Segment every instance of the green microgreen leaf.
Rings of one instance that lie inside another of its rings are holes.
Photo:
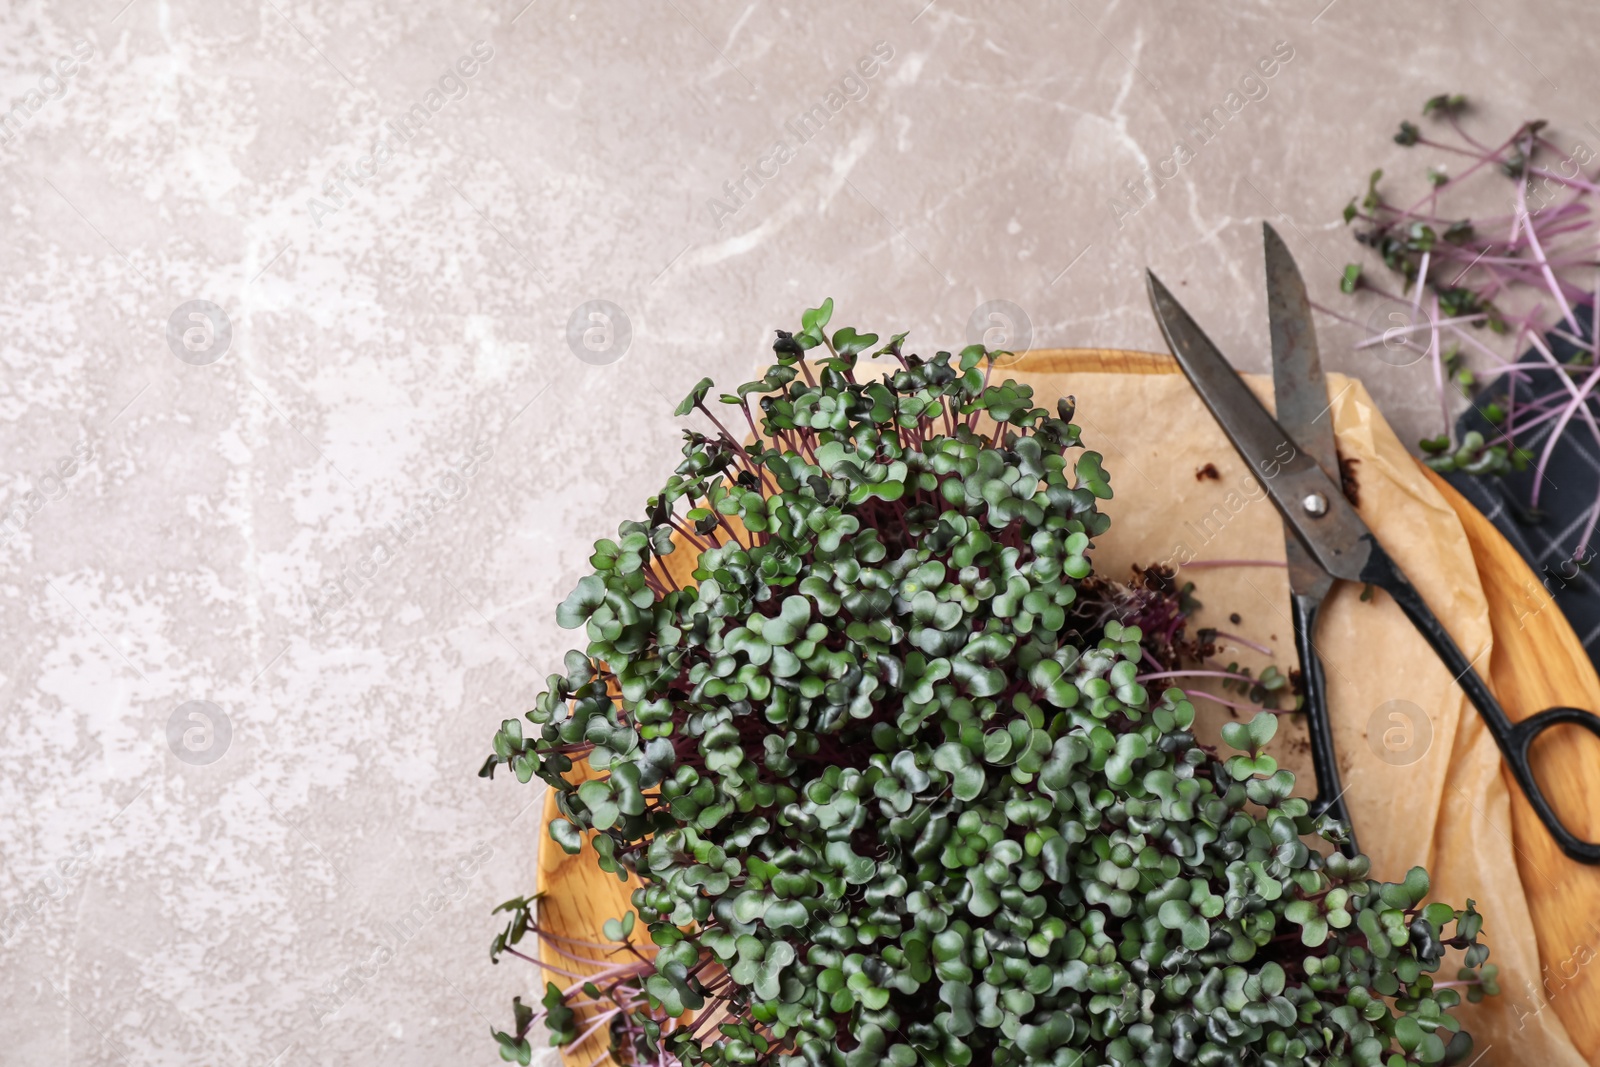
[[[774,341],[775,364],[707,409],[708,378],[677,409],[709,424],[685,432],[681,461],[637,518],[600,540],[556,621],[585,635],[523,716],[500,720],[483,773],[503,765],[556,791],[550,842],[627,885],[630,906],[580,945],[574,932],[543,928],[536,900],[508,900],[490,959],[530,955],[527,937],[548,939],[545,959],[596,959],[603,968],[565,992],[547,984],[540,1013],[514,1001],[512,1030],[491,1032],[506,1062],[530,1063],[535,1025],[567,1050],[600,1019],[616,1061],[704,1067],[941,1067],[1114,1064],[1438,1062],[1463,1050],[1450,1008],[1498,990],[1476,910],[1427,901],[1429,878],[1419,867],[1394,885],[1369,880],[1369,861],[1307,843],[1339,844],[1341,830],[1311,816],[1292,774],[1266,753],[1278,723],[1269,711],[1222,726],[1226,757],[1196,740],[1195,710],[1182,689],[1146,685],[1214,654],[1214,632],[1188,632],[1196,591],[1162,566],[1137,571],[1129,582],[1093,572],[1112,483],[1101,453],[1084,450],[1072,397],[1037,397],[982,345],[922,357],[898,334],[863,367],[878,336],[832,322],[829,299]],[[1232,664],[1226,684],[1260,705],[1294,700],[1286,664],[1252,671]],[[1461,992],[1428,984],[1443,965],[1468,973]]]

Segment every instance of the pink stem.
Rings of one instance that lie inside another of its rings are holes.
[[[1247,705],[1228,700],[1214,695],[1202,690],[1184,689],[1185,696],[1191,698],[1200,697],[1240,711],[1257,711],[1268,710],[1256,705]]]
[[[1444,387],[1443,376],[1443,361],[1437,320],[1439,302],[1437,291],[1431,295],[1431,312],[1429,320],[1432,325],[1430,345],[1436,386],[1440,400],[1443,428],[1443,433],[1448,437],[1451,432],[1452,420],[1450,416],[1449,399]]]
[[[1214,635],[1219,638],[1225,638],[1269,656],[1275,656],[1275,652],[1267,647],[1249,640],[1239,635],[1224,631],[1217,630]]]
[[[1416,202],[1408,211],[1414,211],[1424,203],[1431,199],[1436,200],[1439,194],[1451,186],[1461,181],[1483,167],[1497,161],[1500,153],[1515,142],[1517,136],[1514,135],[1491,153],[1485,153],[1481,159],[1463,172],[1448,179],[1443,185],[1436,187],[1426,196]],[[1471,138],[1462,133],[1463,139],[1472,142]]]
[[[1540,269],[1550,289],[1555,295],[1565,318],[1574,330],[1578,329],[1576,320],[1538,240],[1536,229],[1528,219],[1527,232],[1530,245],[1538,258]],[[1526,191],[1526,182],[1518,181],[1518,206],[1523,218],[1527,220]]]
[[[1541,336],[1536,333],[1529,336],[1529,340],[1533,347],[1556,373],[1560,382],[1576,400],[1581,398],[1578,390],[1563,366],[1557,361]],[[1535,470],[1534,484],[1530,494],[1530,505],[1537,508],[1539,492],[1545,475],[1545,465],[1542,461]],[[1580,404],[1579,409],[1596,442],[1600,444],[1600,428],[1587,404]]]
[[[1420,310],[1421,299],[1428,275],[1431,259],[1431,251],[1422,254],[1412,297],[1412,311],[1414,317]]]
[[[1193,561],[1186,563],[1180,564],[1180,568],[1191,568],[1234,566],[1251,566],[1286,567],[1286,562],[1282,561],[1251,559],[1223,559],[1219,560]]]
[[[1591,193],[1600,193],[1600,187],[1576,177],[1566,177],[1544,167],[1536,166],[1528,168],[1529,173],[1549,178],[1560,184]]]
[[[1356,344],[1355,348],[1359,350],[1386,343],[1390,339],[1394,337],[1448,325],[1476,322],[1485,318],[1487,313],[1482,312],[1471,315],[1461,316],[1428,323],[1387,329],[1380,335],[1374,336]]]
[[[1254,682],[1254,680],[1235,672],[1211,670],[1172,670],[1146,673],[1136,676],[1135,681],[1143,682],[1148,680],[1179,677],[1213,677],[1236,681]]]
[[[552,941],[547,943],[547,947],[556,953],[571,961],[587,965],[603,967],[609,965],[610,961],[603,959],[596,959],[580,955],[562,947]],[[545,937],[541,933],[541,938]]]
[[[1541,478],[1536,478],[1530,497],[1530,503],[1537,507],[1537,498],[1543,471],[1547,468],[1550,458],[1562,432],[1573,416],[1581,409],[1587,409],[1586,400],[1600,378],[1600,366],[1597,366],[1588,376],[1573,399],[1562,407],[1559,418],[1547,437],[1539,459],[1537,469],[1540,473]]]
[[[569,1044],[574,1049],[578,1048],[602,1026],[621,1013],[621,1007],[611,1009],[596,1017],[592,1025]]]
[[[541,959],[533,961],[545,969],[576,981],[563,992],[563,996],[570,996],[581,990],[583,985],[590,982],[598,983],[607,979],[623,975],[631,972],[638,973],[640,965],[634,962],[606,967],[591,974],[583,974],[565,969],[546,960]],[[516,954],[531,959],[520,953]]]

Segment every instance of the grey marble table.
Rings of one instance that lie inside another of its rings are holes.
[[[807,304],[834,296],[838,322],[958,348],[974,329],[1014,345],[1154,348],[1140,272],[1156,267],[1246,370],[1267,366],[1258,223],[1277,224],[1308,274],[1314,299],[1362,318],[1370,305],[1339,296],[1338,270],[1358,253],[1338,214],[1374,164],[1419,176],[1427,158],[1388,141],[1396,122],[1439,90],[1470,93],[1488,132],[1544,116],[1559,139],[1598,142],[1592,5],[1283,0],[1221,6],[1123,2],[668,3],[69,0],[0,8],[0,374],[0,1060],[9,1065],[498,1063],[488,1035],[533,976],[486,962],[493,904],[531,888],[539,793],[474,777],[498,719],[525,709],[569,642],[551,615],[590,550],[663,479],[677,446],[670,406],[704,373],[735,383]],[[1355,327],[1321,320],[1328,368],[1361,375],[1406,437],[1435,432],[1440,416],[1424,364],[1396,370],[1354,351]]]

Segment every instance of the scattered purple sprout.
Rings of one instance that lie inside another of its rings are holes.
[[[678,1059],[668,1052],[661,1038],[679,1027],[680,1021],[650,1007],[644,985],[655,973],[654,952],[642,953],[632,937],[631,922],[617,943],[609,944],[564,936],[541,928],[534,916],[536,899],[517,898],[496,909],[512,915],[506,931],[497,938],[491,953],[492,960],[505,953],[541,967],[545,972],[572,980],[564,989],[549,981],[540,1010],[515,1000],[516,1026],[513,1033],[493,1031],[505,1059],[526,1063],[532,1051],[528,1035],[535,1025],[542,1022],[552,1035],[552,1043],[574,1050],[603,1029],[610,1031],[607,1049],[588,1067],[598,1067],[609,1058],[626,1067],[678,1067]],[[537,956],[513,947],[530,934],[540,947]],[[713,986],[721,976],[719,967],[706,974]],[[586,975],[569,968],[576,964],[596,970]]]
[[[1346,223],[1358,221],[1357,240],[1375,249],[1402,284],[1398,294],[1365,277],[1358,265],[1347,266],[1341,287],[1347,294],[1363,288],[1411,308],[1411,324],[1389,328],[1357,344],[1362,349],[1380,345],[1418,350],[1430,362],[1443,420],[1442,434],[1419,442],[1430,467],[1482,474],[1534,468],[1528,506],[1536,510],[1555,444],[1567,430],[1588,434],[1600,447],[1600,331],[1593,328],[1600,292],[1596,245],[1600,237],[1591,203],[1600,190],[1600,179],[1584,172],[1596,155],[1581,144],[1568,153],[1545,135],[1545,121],[1526,121],[1499,145],[1484,145],[1462,126],[1465,97],[1447,94],[1427,101],[1422,112],[1444,124],[1439,136],[1427,136],[1412,122],[1402,122],[1395,142],[1408,146],[1420,145],[1472,161],[1454,177],[1430,170],[1431,190],[1407,207],[1394,204],[1377,187],[1383,171],[1372,172],[1365,198],[1351,200],[1343,213]],[[1497,170],[1515,184],[1510,214],[1472,220],[1453,215],[1442,202],[1469,177]],[[1480,380],[1504,377],[1511,383],[1506,401],[1478,409],[1494,432],[1469,431],[1454,441],[1449,385],[1469,395]],[[1530,372],[1553,373],[1564,391],[1519,401],[1515,385],[1530,383]],[[1574,555],[1584,557],[1600,515],[1600,492],[1596,492]],[[1564,363],[1552,353],[1550,336],[1572,345],[1579,353]],[[1549,430],[1536,456],[1528,447],[1534,430]],[[1318,309],[1354,325],[1369,327],[1320,304]],[[1482,328],[1510,343],[1484,344]],[[1466,368],[1463,351],[1475,353],[1477,370]],[[1587,309],[1588,337],[1577,312]],[[1524,347],[1531,347],[1532,359],[1517,358]]]

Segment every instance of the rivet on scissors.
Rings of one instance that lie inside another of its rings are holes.
[[[1302,507],[1307,514],[1313,517],[1319,517],[1325,514],[1327,510],[1327,502],[1323,495],[1314,492],[1307,495],[1302,501]]]

